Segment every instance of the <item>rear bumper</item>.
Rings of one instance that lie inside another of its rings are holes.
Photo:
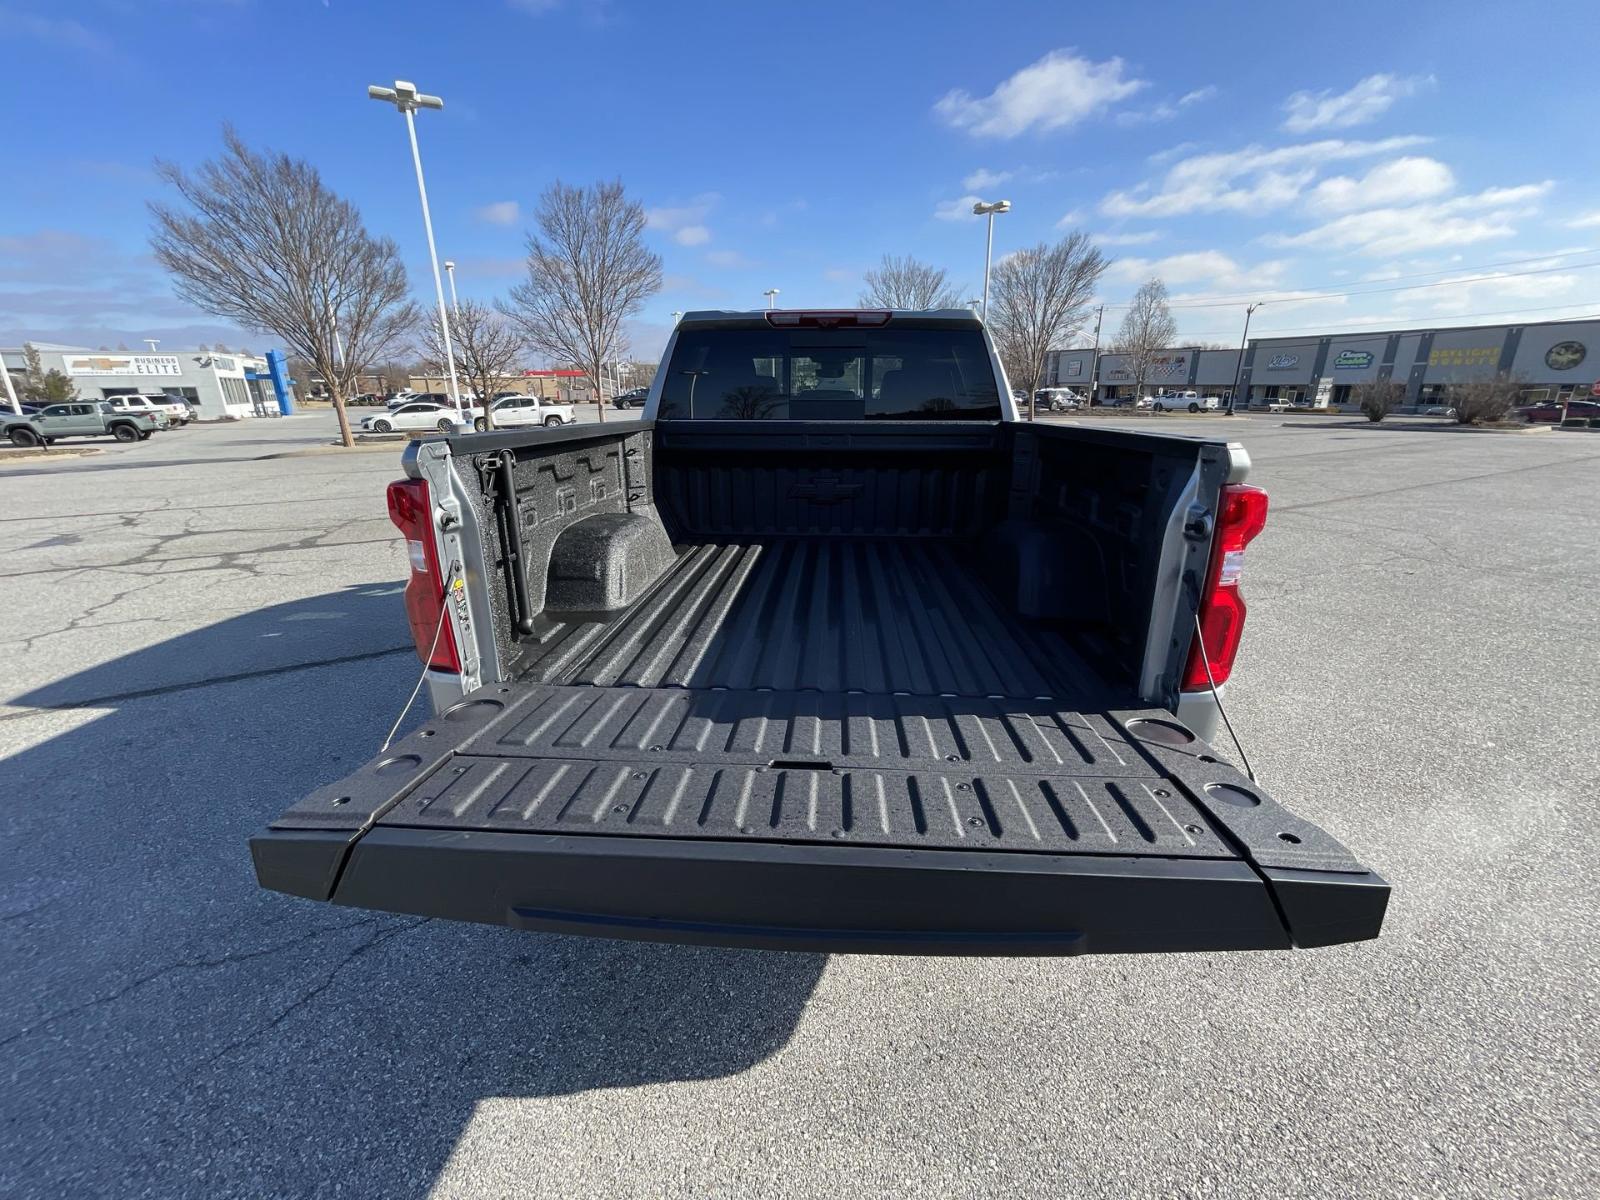
[[[1376,937],[1381,925],[1389,887],[1375,875],[1316,872],[1258,872],[1243,861],[948,851],[439,830],[383,826],[355,840],[349,833],[267,830],[251,841],[258,879],[264,887],[364,908],[546,931],[669,942],[843,953],[1015,955],[1283,949]]]

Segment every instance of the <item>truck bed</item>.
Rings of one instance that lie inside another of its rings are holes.
[[[517,680],[481,688],[349,778],[304,799],[252,843],[262,882],[285,891],[367,907],[562,931],[786,948],[959,953],[1040,953],[1289,947],[1375,936],[1389,889],[1328,835],[1284,810],[1170,716],[1110,685],[1066,629],[1012,614],[984,584],[971,546],[947,540],[794,537],[695,545],[631,608],[612,616],[574,614],[551,628]]]

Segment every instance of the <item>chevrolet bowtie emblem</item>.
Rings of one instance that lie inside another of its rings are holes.
[[[827,474],[814,476],[808,481],[794,484],[789,490],[790,498],[803,499],[822,504],[836,503],[859,496],[863,489],[863,484],[842,482],[837,475]]]

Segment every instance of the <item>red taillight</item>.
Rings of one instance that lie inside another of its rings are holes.
[[[881,326],[888,323],[892,314],[888,311],[837,310],[804,311],[792,310],[769,310],[764,314],[769,324],[778,328],[809,327],[828,328]]]
[[[429,488],[423,479],[404,479],[390,483],[387,493],[389,516],[406,539],[410,573],[404,592],[404,601],[413,638],[419,657],[431,668],[460,673],[461,663],[450,622],[445,620],[441,629],[441,617],[444,610],[446,581],[439,563]]]
[[[1247,610],[1239,586],[1245,547],[1264,529],[1268,508],[1268,494],[1258,487],[1233,483],[1224,487],[1207,573],[1198,613],[1203,642],[1197,637],[1191,645],[1181,687],[1187,691],[1207,689],[1212,681],[1219,685],[1229,678],[1239,646]]]

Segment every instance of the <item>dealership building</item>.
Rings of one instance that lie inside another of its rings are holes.
[[[292,410],[292,392],[284,357],[274,350],[263,357],[206,350],[183,351],[169,354],[116,352],[34,342],[30,344],[37,351],[42,371],[58,370],[70,379],[80,397],[97,400],[120,394],[164,392],[187,402],[198,420],[219,420],[268,415]],[[0,349],[0,358],[19,390],[26,364],[24,347]]]
[[[1144,384],[1145,394],[1188,390],[1225,397],[1232,391],[1237,372],[1241,396],[1253,404],[1287,400],[1323,405],[1352,406],[1351,388],[1360,383],[1393,379],[1405,384],[1404,406],[1446,402],[1452,387],[1501,376],[1521,382],[1530,401],[1588,395],[1600,379],[1600,319],[1365,333],[1251,339],[1245,349],[1241,366],[1239,351],[1177,348],[1156,352]],[[1099,353],[1089,349],[1052,352],[1046,374],[1052,384],[1087,392],[1093,380],[1095,402],[1131,399],[1135,384],[1124,354]]]

